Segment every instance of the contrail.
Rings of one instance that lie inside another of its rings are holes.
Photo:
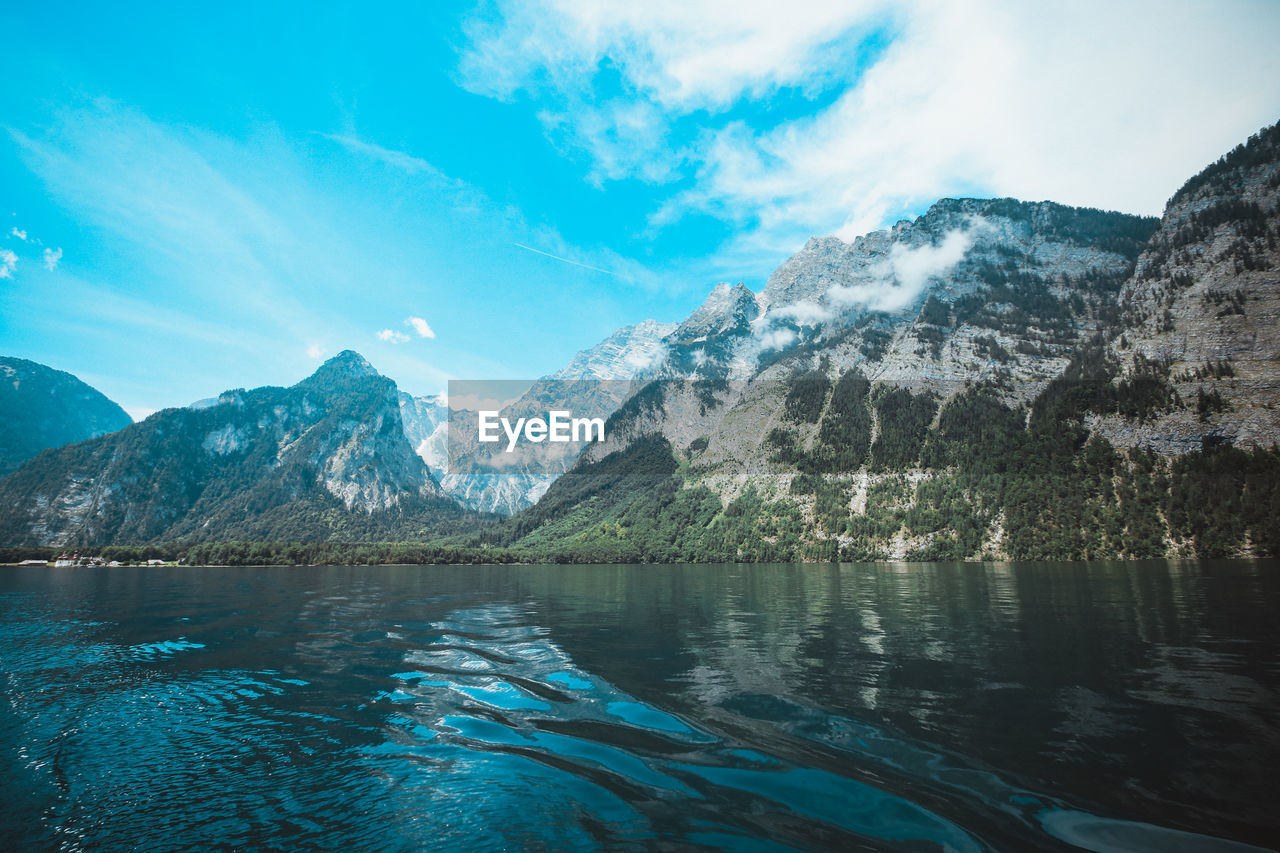
[[[535,248],[516,242],[512,242],[515,246],[565,263],[617,277],[628,278],[618,273],[572,260]]]

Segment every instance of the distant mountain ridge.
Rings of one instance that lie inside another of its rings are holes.
[[[116,433],[47,452],[0,483],[0,541],[33,544],[128,544],[158,541],[212,541],[234,539],[292,541],[336,538],[351,541],[425,536],[466,515],[445,497],[405,437],[396,385],[380,374],[359,354],[345,350],[293,387],[227,391],[211,407],[167,409]]]
[[[45,449],[81,441],[121,429],[133,421],[123,409],[100,392],[69,373],[21,358],[0,356],[0,450],[0,477],[5,476]]]
[[[468,509],[510,515],[535,504],[553,481],[565,472],[576,457],[531,457],[526,464],[510,467],[499,473],[475,469],[471,463],[475,460],[475,446],[455,448],[452,466],[448,463],[448,402],[438,397],[401,396],[401,408],[407,436],[445,492]],[[606,416],[626,399],[626,382],[664,363],[667,353],[666,339],[677,327],[650,320],[622,327],[601,342],[576,354],[566,366],[535,383],[512,409],[520,415],[544,415],[548,399],[579,414],[600,411]],[[601,383],[589,388],[591,379]]]

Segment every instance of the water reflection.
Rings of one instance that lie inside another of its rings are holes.
[[[6,849],[41,848],[295,846],[342,849],[730,849],[1241,849],[1227,840],[1270,845],[1278,835],[1266,778],[1280,757],[1275,692],[1280,679],[1277,566],[1248,563],[626,567],[323,568],[319,569],[0,571],[0,654],[5,676],[0,714]]]

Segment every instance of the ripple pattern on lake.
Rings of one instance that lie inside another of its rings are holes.
[[[1092,756],[1096,745],[1135,736],[1134,708],[1155,708],[1157,721],[1218,720],[1213,739],[1229,741],[1223,718],[1265,758],[1276,754],[1271,674],[1248,666],[1252,651],[1242,640],[1229,648],[1148,627],[1132,683],[1117,691],[1100,684],[1032,683],[995,647],[962,649],[981,634],[970,622],[1019,625],[1030,602],[997,577],[982,614],[949,612],[946,588],[918,602],[906,637],[901,613],[886,604],[884,591],[903,579],[866,566],[859,586],[816,609],[812,597],[764,609],[744,595],[758,575],[721,570],[714,595],[684,587],[716,579],[711,568],[666,569],[583,567],[575,569],[390,570],[127,570],[53,584],[36,575],[9,575],[0,589],[0,645],[5,679],[0,711],[6,814],[0,836],[3,849],[645,850],[1052,849],[1177,851],[1259,849],[1260,832],[1213,838],[1157,809],[1127,811],[1055,784],[1050,763],[1041,775],[945,733],[966,729],[966,689],[1055,701],[1064,711],[1044,723],[1043,748],[1059,750],[1064,765],[1132,759]],[[648,596],[642,626],[622,624],[642,591]],[[811,682],[815,666],[832,670],[819,690]],[[944,585],[945,577],[918,575],[908,582]]]

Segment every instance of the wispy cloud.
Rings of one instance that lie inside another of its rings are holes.
[[[460,188],[464,185],[450,178],[426,160],[408,153],[392,149],[349,135],[318,134],[322,137],[338,144],[351,152],[371,159],[409,175],[427,175]]]
[[[391,329],[384,329],[376,333],[376,337],[380,340],[394,344],[406,343],[410,340],[409,336],[404,333]]]
[[[947,232],[937,243],[912,246],[895,243],[884,261],[873,265],[858,276],[860,280],[850,284],[830,284],[812,299],[784,305],[767,313],[754,324],[754,337],[759,352],[786,348],[799,339],[798,327],[820,327],[860,310],[896,312],[917,304],[931,283],[950,272],[965,256],[979,234],[991,226],[974,216],[965,227]]]
[[[340,246],[337,235],[309,233],[316,223],[292,209],[287,217],[261,201],[266,195],[250,175],[264,158],[227,150],[226,142],[197,132],[161,126],[137,110],[106,100],[98,100],[75,110],[63,110],[50,130],[38,136],[10,130],[23,157],[55,194],[93,224],[113,236],[119,250],[135,250],[138,259],[162,278],[182,281],[186,292],[206,292],[219,312],[259,318],[270,317],[301,332],[315,321],[306,303],[290,293],[289,280],[318,237]],[[286,162],[273,162],[276,193],[298,192],[298,181]],[[233,170],[218,162],[225,156],[236,164]]]
[[[781,9],[775,3],[726,0],[683,2],[668,0],[639,4],[573,4],[550,0],[499,3],[497,17],[474,16],[465,29],[471,40],[460,61],[459,78],[466,88],[508,101],[526,95],[540,103],[539,115],[552,141],[592,154],[592,179],[638,177],[653,181],[671,180],[690,153],[672,139],[670,119],[698,112],[720,113],[745,96],[764,98],[789,85],[818,90],[847,66],[813,60],[843,52],[841,38],[879,13],[881,2],[803,2]]]
[[[521,243],[516,242],[512,244],[519,248],[568,264],[613,276],[625,277],[615,272],[558,255],[525,245]]]
[[[761,352],[785,348],[797,339],[797,334],[793,329],[782,327],[784,328],[768,328],[759,335],[759,347]]]
[[[962,194],[1005,195],[1154,213],[1185,178],[1269,120],[1280,102],[1280,56],[1272,45],[1280,24],[1280,6],[1239,0],[1215,5],[1155,2],[1043,4],[798,0],[794,3],[684,0],[638,4],[575,4],[551,0],[497,0],[495,13],[477,12],[466,29],[471,40],[461,56],[459,78],[472,92],[535,104],[549,139],[588,161],[588,179],[677,182],[651,221],[662,228],[695,211],[733,223],[739,236],[725,251],[786,253],[815,233],[861,234],[918,210],[938,197]],[[777,97],[809,104],[791,113],[771,109]]]
[[[306,350],[306,354],[307,358],[314,361],[322,359],[326,354],[326,350],[318,344],[313,343],[308,346]]]
[[[915,303],[921,297],[930,280],[944,275],[960,262],[974,242],[975,234],[988,226],[980,220],[975,220],[966,228],[949,231],[938,244],[909,247],[899,243],[894,244],[885,263],[876,268],[871,280],[847,286],[834,285],[824,293],[828,303],[835,309],[862,306],[875,311],[897,311]]]
[[[304,356],[308,344],[323,340],[331,350],[358,346],[409,302],[427,299],[453,323],[455,341],[475,341],[474,348],[438,346],[432,364],[418,357],[383,354],[406,386],[431,391],[453,372],[502,374],[524,334],[531,343],[548,333],[546,300],[533,290],[491,275],[495,256],[514,279],[550,285],[560,280],[596,314],[616,312],[614,294],[590,290],[586,277],[547,271],[520,250],[500,256],[515,241],[655,289],[662,284],[644,265],[607,248],[572,245],[550,224],[530,222],[519,209],[444,173],[410,151],[395,151],[353,133],[289,137],[272,124],[254,127],[243,138],[156,120],[138,109],[107,98],[61,105],[37,123],[4,128],[24,163],[83,230],[87,244],[110,248],[85,260],[102,290],[129,294],[140,314],[123,325],[145,331],[143,347],[187,346],[186,325],[148,326],[146,320],[166,311],[224,331],[217,353],[197,346],[190,355],[209,376],[210,391],[250,382],[279,383],[313,366]],[[22,247],[37,244],[29,233],[29,245],[8,236],[13,258],[0,261],[6,279],[44,261],[37,248],[29,260]],[[68,307],[58,285],[66,264],[59,263],[39,294],[49,306]],[[504,310],[495,313],[464,293],[504,293]],[[165,392],[164,404],[185,402],[190,384]],[[486,334],[503,334],[504,345],[487,348]],[[396,334],[421,336],[423,331],[411,323]]]
[[[427,322],[422,317],[410,317],[405,320],[405,324],[409,326],[422,338],[433,339],[436,337],[435,333]]]
[[[0,249],[0,278],[7,279],[11,279],[18,263],[18,258],[16,254],[10,250],[6,249]]]
[[[54,283],[52,289],[24,288],[25,299],[17,306],[22,315],[35,326],[77,333],[86,339],[96,334],[108,339],[128,335],[131,340],[131,354],[154,340],[167,349],[176,339],[189,348],[199,344],[225,354],[241,349],[256,353],[269,352],[276,338],[253,328],[228,326],[202,314],[161,304],[145,296],[137,296],[102,288],[99,282],[72,274],[60,266],[49,279]],[[142,361],[132,354],[128,363],[138,365],[142,374],[158,372],[160,365]],[[164,361],[164,369],[182,372],[189,368],[190,362]],[[185,393],[175,404],[186,399]]]
[[[606,274],[634,283],[651,290],[670,285],[670,281],[664,282],[646,266],[606,247],[571,246],[554,227],[531,224],[520,211],[496,201],[476,187],[449,176],[425,160],[406,152],[390,149],[352,135],[319,134],[324,138],[336,143],[355,155],[393,168],[407,175],[430,181],[433,186],[451,195],[455,207],[479,212],[490,228],[522,237],[527,242],[511,241],[517,248],[585,269]],[[552,247],[553,251],[533,247],[528,242],[535,242]],[[627,125],[626,120],[619,120],[618,125]]]
[[[23,241],[27,241],[27,232],[16,227],[13,227],[9,235]]]
[[[321,339],[355,347],[387,305],[402,301],[410,283],[418,290],[422,266],[407,259],[406,227],[395,231],[376,221],[387,187],[404,183],[403,175],[387,176],[377,185],[361,173],[356,188],[335,189],[335,179],[351,173],[310,158],[310,151],[266,128],[244,141],[186,127],[160,124],[133,107],[108,100],[93,100],[60,109],[37,129],[7,129],[23,161],[92,236],[112,249],[93,258],[96,286],[82,304],[110,305],[116,294],[128,293],[129,303],[110,318],[119,328],[139,332],[140,347],[172,348],[179,341],[209,378],[189,377],[215,390],[240,384],[290,381],[311,365],[302,359],[308,342]],[[37,259],[56,272],[40,292],[44,303],[69,312],[61,247],[51,248]],[[434,366],[404,361],[400,378],[429,387],[440,373]],[[156,372],[157,402],[181,404],[190,387],[162,389]],[[369,279],[383,283],[376,291],[357,285]]]
[[[773,316],[792,321],[801,326],[809,326],[818,325],[830,319],[832,315],[832,309],[814,302],[802,301],[784,306],[773,314]]]

